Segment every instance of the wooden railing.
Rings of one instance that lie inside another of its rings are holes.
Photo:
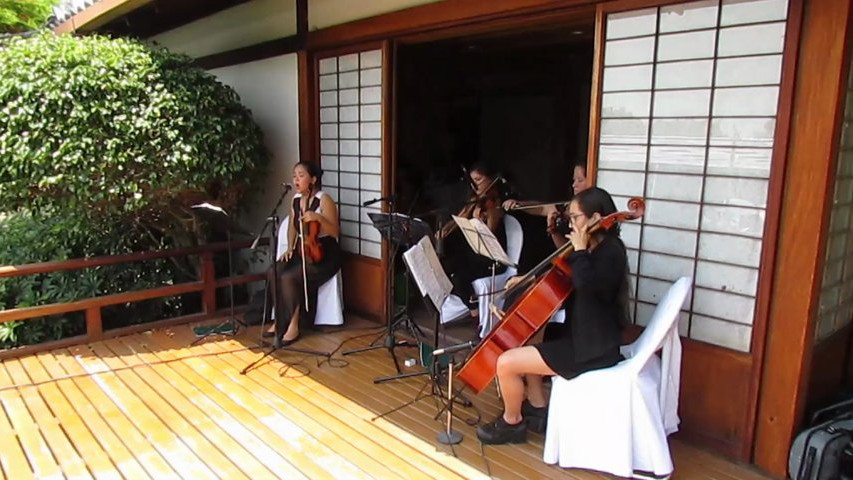
[[[142,331],[212,318],[217,315],[216,289],[263,280],[265,274],[245,274],[217,279],[214,266],[214,253],[228,250],[228,243],[223,242],[201,246],[109,256],[30,264],[18,266],[0,266],[0,278],[5,278],[82,269],[157,259],[199,255],[200,259],[200,279],[178,284],[77,300],[70,302],[11,309],[0,311],[0,323],[38,318],[46,316],[85,311],[86,334],[0,351],[0,359],[25,355],[38,352]],[[200,313],[150,322],[104,331],[101,316],[102,307],[186,294],[200,292],[202,297],[202,309]],[[246,240],[231,242],[231,250],[247,248],[252,242]]]

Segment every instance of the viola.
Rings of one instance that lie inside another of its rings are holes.
[[[304,254],[312,263],[317,263],[323,260],[323,250],[319,241],[319,237],[321,230],[321,225],[319,221],[304,221],[300,214],[300,236],[302,240],[302,246],[304,250]],[[311,201],[314,199],[311,192],[309,192],[309,197],[306,203],[310,206]]]
[[[539,329],[543,327],[573,291],[572,274],[567,258],[573,250],[571,243],[567,243],[546,259],[520,280],[519,286],[527,285],[534,279],[532,284],[509,309],[503,312],[498,323],[472,352],[456,376],[476,394],[481,392],[495,376],[498,357],[507,350],[524,345]],[[602,218],[588,229],[590,233],[602,230],[608,230],[618,223],[639,218],[643,215],[645,207],[643,199],[631,198],[628,202],[628,211],[615,213]],[[540,276],[535,277],[544,267],[548,267],[548,271]]]
[[[319,241],[319,237],[321,226],[319,221],[310,221],[308,222],[304,222],[303,242],[304,244],[305,254],[314,264],[323,260],[323,250]]]
[[[487,214],[489,210],[500,206],[501,200],[501,193],[496,185],[503,182],[503,178],[499,174],[486,188],[482,193],[475,193],[468,201],[460,212],[458,216],[472,218],[475,212],[479,210],[478,218],[485,223],[487,222]],[[439,239],[445,238],[459,226],[452,220],[446,224],[436,235]]]

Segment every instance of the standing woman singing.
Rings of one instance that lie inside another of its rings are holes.
[[[276,322],[288,322],[282,338],[282,345],[287,346],[297,341],[300,335],[300,319],[309,326],[316,310],[318,288],[335,275],[341,269],[341,253],[338,242],[339,230],[338,210],[333,199],[320,189],[320,178],[322,174],[316,163],[300,162],[294,166],[292,181],[295,192],[290,213],[287,233],[288,237],[288,250],[279,256],[279,295],[276,303]],[[313,260],[306,254],[303,258],[303,238],[309,240],[309,230],[318,228],[317,243],[322,254],[320,260]],[[275,336],[274,326],[263,335]],[[299,233],[304,232],[304,237]]]

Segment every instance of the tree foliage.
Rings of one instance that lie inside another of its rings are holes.
[[[26,39],[14,39],[0,51],[0,148],[0,204],[10,209],[25,207],[34,211],[60,207],[62,211],[104,216],[131,216],[162,231],[173,219],[186,217],[187,204],[200,200],[216,201],[225,209],[233,207],[268,161],[260,130],[234,91],[199,68],[193,67],[187,57],[125,39],[111,39],[100,36],[77,37],[45,34]]]
[[[233,90],[191,63],[190,58],[134,41],[97,36],[77,37],[46,33],[7,40],[0,48],[0,180],[0,265],[13,265],[197,244],[199,232],[188,207],[205,200],[233,212],[270,161],[260,130]],[[197,278],[191,263],[170,260],[0,280],[0,309],[69,301],[81,298],[165,285]],[[0,348],[78,333],[83,319],[73,316],[0,325]],[[173,298],[117,312],[104,311],[104,322],[115,326],[158,318],[167,313],[186,313],[187,303]]]
[[[52,14],[54,5],[58,4],[58,0],[0,0],[0,33],[15,33],[38,29],[44,25]]]

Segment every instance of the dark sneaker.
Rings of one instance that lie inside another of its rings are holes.
[[[548,407],[534,407],[529,401],[525,399],[522,404],[521,408],[521,412],[528,429],[536,433],[544,433],[546,429],[547,423]]]
[[[477,436],[483,444],[487,444],[526,443],[526,433],[527,429],[526,424],[523,420],[519,423],[514,425],[507,424],[501,415],[494,421],[490,423],[482,425],[477,428]]]

